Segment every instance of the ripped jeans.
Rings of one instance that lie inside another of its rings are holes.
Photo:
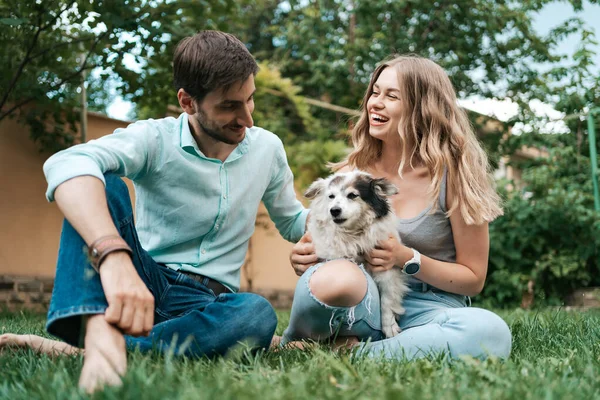
[[[283,334],[281,344],[295,340],[308,339],[319,341],[338,336],[356,336],[364,340],[382,340],[380,309],[378,289],[374,281],[366,272],[363,267],[359,266],[368,281],[367,293],[360,303],[353,307],[336,307],[327,305],[316,298],[310,290],[309,285],[310,279],[313,274],[323,263],[319,263],[306,270],[297,283],[293,301],[289,325]]]
[[[295,340],[307,339],[321,341],[334,337],[355,336],[362,342],[357,345],[359,352],[372,357],[381,357],[391,359],[415,359],[434,354],[444,353],[456,358],[462,355],[468,355],[482,359],[491,356],[508,359],[512,342],[511,333],[506,323],[497,315],[487,310],[467,306],[469,299],[465,296],[449,293],[432,287],[413,278],[409,284],[411,291],[404,297],[403,306],[406,311],[398,320],[402,332],[393,338],[385,339],[381,330],[380,305],[378,289],[371,276],[361,267],[368,282],[366,295],[360,303],[353,307],[333,307],[323,303],[312,294],[309,284],[311,276],[323,263],[310,267],[300,278],[296,287],[289,324],[283,335],[282,344]]]

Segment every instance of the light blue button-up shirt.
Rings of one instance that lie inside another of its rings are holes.
[[[63,182],[76,176],[91,175],[104,181],[103,174],[109,171],[133,180],[136,196],[136,227],[142,247],[158,262],[166,264],[170,267],[209,276],[237,292],[240,285],[240,272],[254,228],[257,211],[262,200],[281,235],[288,241],[297,241],[304,234],[307,212],[296,198],[292,176],[281,140],[273,133],[257,127],[247,129],[245,138],[224,162],[203,156],[190,130],[186,113],[177,118],[139,121],[102,138],[69,148],[54,155],[44,163],[44,172],[48,182],[47,199],[52,202],[55,189]]]

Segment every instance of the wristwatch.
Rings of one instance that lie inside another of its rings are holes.
[[[420,253],[416,250],[412,249],[413,253],[413,257],[405,263],[402,269],[403,272],[408,275],[414,275],[420,271],[421,263],[421,257]]]

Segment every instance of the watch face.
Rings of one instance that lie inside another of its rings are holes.
[[[411,264],[407,264],[404,268],[404,272],[408,275],[413,275],[417,273],[420,269],[420,265],[417,263],[409,263]]]

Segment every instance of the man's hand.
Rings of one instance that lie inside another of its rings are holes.
[[[380,272],[392,269],[396,265],[403,266],[406,261],[412,257],[412,251],[407,247],[403,245],[397,240],[395,236],[390,235],[387,240],[379,242],[378,246],[368,254],[365,257],[367,264],[367,268],[372,272]],[[407,251],[411,252],[410,257],[406,258]]]
[[[129,255],[124,252],[116,252],[108,255],[100,267],[100,276],[103,289],[108,302],[108,307],[105,313],[105,321],[119,328],[126,334],[134,336],[147,336],[152,328],[154,321],[154,298],[138,274]]]
[[[295,244],[290,255],[290,262],[297,275],[300,276],[310,267],[316,264],[319,260],[316,255],[311,236],[307,231],[297,244]]]

